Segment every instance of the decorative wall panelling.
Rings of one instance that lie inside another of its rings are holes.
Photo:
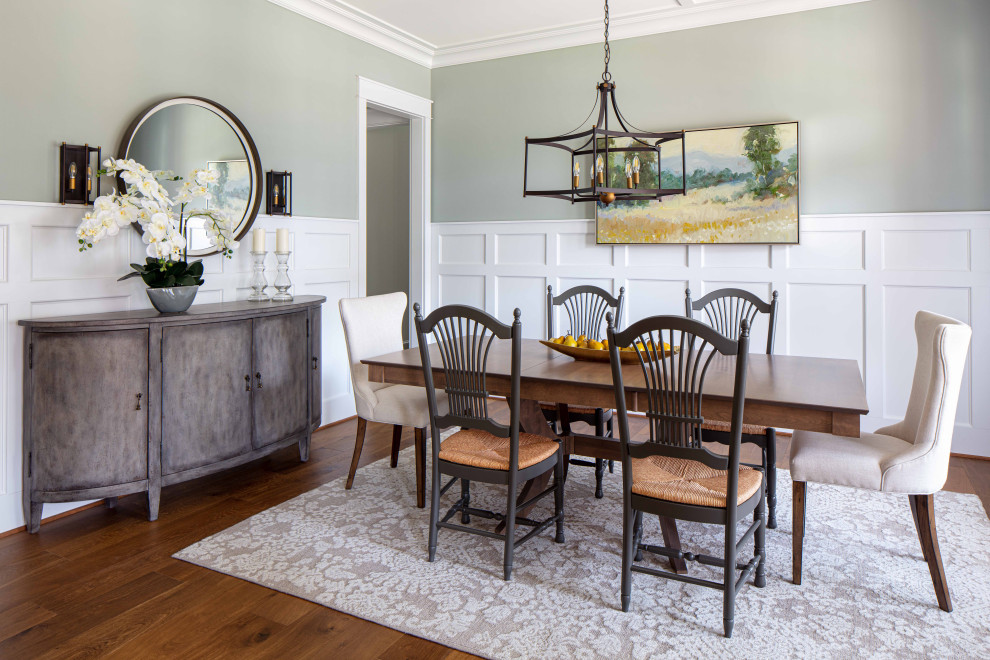
[[[912,317],[921,308],[956,317],[972,325],[974,333],[958,409],[953,452],[990,457],[990,289],[990,212],[802,216],[800,246],[597,246],[594,241],[594,223],[588,220],[434,223],[434,299],[441,304],[458,302],[478,306],[508,321],[515,306],[522,308],[524,336],[543,337],[545,313],[545,287],[549,284],[560,290],[579,283],[593,283],[617,293],[620,286],[627,287],[626,322],[654,314],[683,314],[683,290],[689,286],[696,297],[723,286],[737,286],[767,297],[774,288],[782,295],[775,348],[779,353],[857,359],[864,375],[871,412],[863,421],[864,430],[872,430],[901,418],[908,397],[916,351]],[[765,347],[766,327],[754,328],[753,351]]]
[[[79,254],[75,234],[82,207],[53,204],[0,201],[0,408],[0,532],[22,525],[21,498],[21,382],[23,329],[15,325],[21,318],[102,312],[151,307],[140,280],[115,281],[128,270],[129,263],[145,259],[144,246],[134,232],[106,241],[85,254]],[[289,227],[293,253],[289,262],[294,294],[319,294],[329,298],[323,309],[322,418],[325,424],[354,414],[349,374],[337,304],[338,298],[358,295],[359,227],[357,220],[298,217],[272,217],[259,215],[256,224],[269,230],[269,251],[274,251],[275,228]],[[252,266],[249,235],[229,262],[216,256],[205,258],[205,283],[197,296],[197,304],[245,299],[249,295]],[[275,254],[267,255],[268,282],[275,280]],[[46,505],[46,517],[79,505]]]

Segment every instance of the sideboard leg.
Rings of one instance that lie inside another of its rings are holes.
[[[155,521],[158,519],[161,489],[159,485],[158,487],[152,486],[148,491],[148,506],[149,512],[148,517],[149,521]]]
[[[35,533],[39,532],[42,515],[43,503],[31,501],[25,503],[25,515],[27,531],[30,533]]]
[[[104,504],[106,508],[111,509],[115,509],[117,505],[118,499],[115,495],[114,497],[108,497],[104,499]]]
[[[306,436],[299,440],[298,447],[299,445],[300,462],[307,462],[309,459],[310,449],[312,433],[310,431]]]

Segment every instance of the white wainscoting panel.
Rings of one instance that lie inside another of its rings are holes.
[[[927,309],[971,323],[974,336],[963,383],[953,443],[955,453],[990,456],[990,296],[990,211],[970,212],[802,216],[800,246],[596,246],[592,220],[437,223],[433,225],[434,254],[441,256],[433,266],[434,299],[442,303],[465,303],[478,306],[508,322],[513,308],[520,306],[525,336],[542,336],[545,324],[545,288],[551,284],[557,292],[581,283],[596,284],[617,294],[621,286],[627,290],[624,324],[652,314],[684,314],[684,288],[696,298],[713,289],[731,286],[746,289],[765,297],[776,289],[780,297],[775,347],[778,353],[857,359],[862,370],[871,411],[861,426],[869,431],[902,418],[909,393],[916,351],[912,320],[918,310]],[[754,328],[753,351],[765,350],[766,328]],[[512,245],[514,262],[503,259],[503,246]],[[544,247],[548,256],[545,263],[536,258]]]
[[[128,264],[145,258],[145,248],[137,234],[128,230],[80,255],[74,232],[84,208],[42,203],[0,201],[0,368],[4,377],[0,381],[0,532],[23,525],[21,506],[21,415],[23,330],[16,324],[19,319],[146,308],[151,306],[139,279],[117,282],[117,278],[129,271]],[[328,299],[323,308],[323,402],[322,419],[325,424],[354,414],[353,398],[337,303],[339,298],[358,294],[358,224],[357,220],[298,217],[272,217],[259,215],[255,225],[269,230],[269,249],[274,250],[275,228],[289,227],[291,244],[299,247],[289,260],[292,293],[325,295]],[[213,255],[204,259],[205,283],[197,296],[197,304],[241,300],[251,293],[250,235],[229,261]],[[81,503],[45,504],[45,517],[76,507]],[[265,266],[270,283],[275,279],[275,256],[269,253]]]

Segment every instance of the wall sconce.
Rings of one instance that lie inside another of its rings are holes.
[[[291,172],[268,171],[266,175],[266,213],[271,216],[278,215],[291,216],[292,193]]]
[[[88,205],[93,203],[91,196],[94,180],[96,185],[96,195],[100,196],[100,178],[98,174],[98,169],[101,159],[101,148],[84,145],[69,145],[62,141],[60,152],[59,204],[75,204]],[[92,153],[96,153],[96,167],[92,162]]]

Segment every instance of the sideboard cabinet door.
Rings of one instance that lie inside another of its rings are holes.
[[[316,307],[310,311],[311,322],[310,329],[310,343],[312,354],[311,361],[312,377],[311,396],[311,424],[314,429],[320,426],[322,414],[322,335],[321,307]]]
[[[168,475],[219,462],[251,451],[252,424],[251,401],[254,379],[252,371],[252,320],[247,320],[168,326],[163,329],[162,362],[162,474]]]
[[[148,332],[145,328],[129,330],[89,332],[33,332],[31,339],[33,355],[31,371],[32,469],[33,489],[39,491],[71,491],[137,482],[148,479]]]
[[[255,400],[255,447],[259,448],[306,430],[308,425],[307,409],[308,384],[310,372],[307,330],[307,311],[264,317],[254,319]]]

